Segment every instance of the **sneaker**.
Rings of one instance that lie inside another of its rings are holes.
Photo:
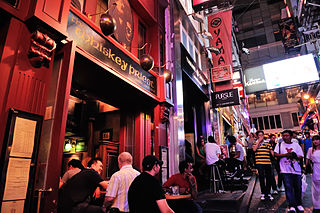
[[[278,195],[278,191],[277,190],[273,190],[272,193],[272,194],[277,195]]]
[[[260,200],[264,201],[265,199],[265,195],[263,193],[260,198]]]
[[[294,207],[290,207],[288,211],[288,213],[296,213],[296,209]]]
[[[272,195],[270,194],[268,194],[268,199],[269,197],[270,201],[273,201],[274,199]]]
[[[298,206],[297,207],[298,211],[303,212],[304,212],[304,207],[300,205]]]
[[[281,187],[277,190],[280,192],[285,192],[285,190],[284,186]]]

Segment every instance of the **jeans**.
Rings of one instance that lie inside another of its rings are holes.
[[[289,207],[295,207],[299,205],[302,205],[302,201],[301,197],[302,191],[302,182],[301,175],[283,173],[283,179],[285,187],[286,198],[288,202]]]
[[[267,195],[270,194],[270,191],[272,183],[272,175],[271,164],[269,165],[264,165],[256,164],[257,170],[258,168],[259,178],[260,186],[261,190],[261,194]]]

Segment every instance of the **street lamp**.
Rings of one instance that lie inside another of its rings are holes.
[[[303,96],[304,99],[306,100],[310,98],[310,95],[307,93],[306,92]]]

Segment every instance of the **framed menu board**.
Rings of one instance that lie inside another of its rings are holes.
[[[166,182],[166,181],[169,177],[169,158],[168,147],[164,146],[159,146],[159,160],[162,160],[163,162],[163,164],[161,168],[160,173],[161,182],[162,184]]]
[[[1,156],[0,167],[1,176],[0,183],[0,212],[31,212],[32,210],[30,203],[33,197],[33,190],[35,175],[37,158],[37,154],[43,118],[42,116],[29,113],[13,109],[10,108],[6,129],[2,152]]]

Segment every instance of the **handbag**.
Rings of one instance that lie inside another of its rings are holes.
[[[301,182],[302,180],[302,197],[303,197],[307,189],[308,184],[306,180],[306,175],[303,174],[302,177]]]

